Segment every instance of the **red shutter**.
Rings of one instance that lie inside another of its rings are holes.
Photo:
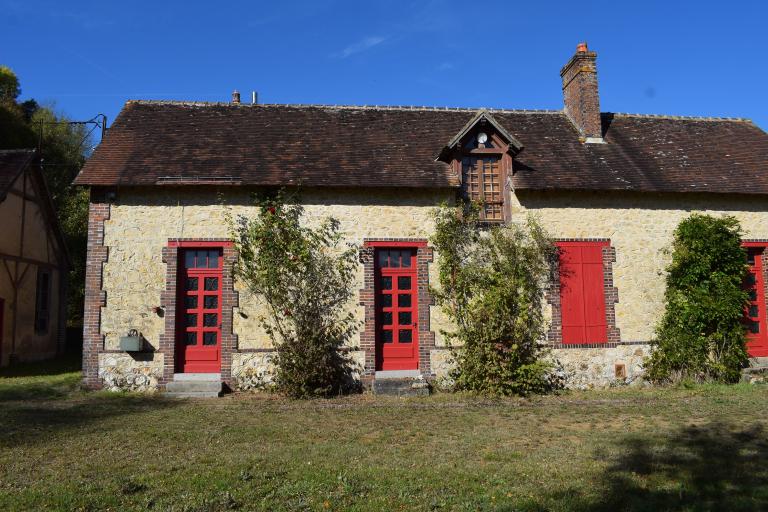
[[[562,342],[566,344],[601,343],[607,342],[607,327],[602,256],[602,248],[608,244],[605,242],[563,242],[558,244],[560,251],[560,285]]]

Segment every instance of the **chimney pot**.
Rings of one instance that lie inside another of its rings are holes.
[[[236,90],[234,90],[232,94],[232,101],[230,101],[234,104],[239,104],[240,102],[240,93]]]
[[[578,43],[576,52],[560,72],[562,83],[564,102],[564,112],[579,131],[579,135],[589,143],[603,143],[599,100],[596,61],[597,53],[589,51],[586,42]]]

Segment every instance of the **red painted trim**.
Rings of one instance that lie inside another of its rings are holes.
[[[169,240],[168,247],[191,248],[214,248],[233,247],[234,242],[230,240],[221,240],[217,241],[205,240],[200,240],[198,241],[186,239],[184,240]]]
[[[389,241],[383,240],[379,241],[375,241],[365,240],[363,247],[373,247],[377,248],[382,247],[382,248],[391,247],[418,248],[427,246],[427,240],[411,241]]]
[[[603,259],[601,249],[605,246],[605,242],[568,242],[556,244],[562,249],[569,249],[560,253],[560,270],[561,328],[563,344],[601,343],[608,343],[604,288],[604,278]],[[566,264],[570,273],[561,273]]]
[[[749,305],[745,308],[744,317],[746,322],[757,322],[759,333],[752,333],[748,328],[746,334],[746,348],[750,357],[763,357],[768,356],[768,324],[766,317],[766,286],[768,275],[768,244],[764,241],[743,241],[741,245],[745,248],[762,249],[759,253],[754,255],[754,262],[750,265],[749,271],[754,274],[755,280],[753,285],[744,284],[747,290],[753,289],[756,294],[755,300],[750,300]],[[749,314],[750,306],[757,307],[757,314],[753,316]]]
[[[566,247],[588,246],[593,247],[607,247],[611,244],[609,240],[599,240],[597,241],[583,240],[581,241],[555,241],[555,245],[559,247],[563,246]]]

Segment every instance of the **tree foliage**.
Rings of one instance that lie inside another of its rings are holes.
[[[740,370],[747,359],[745,344],[744,310],[748,297],[743,285],[746,273],[745,252],[741,245],[741,230],[738,220],[729,216],[716,218],[708,215],[694,214],[680,222],[675,231],[671,250],[673,258],[667,269],[664,315],[656,329],[653,352],[647,364],[649,379],[661,382],[685,379],[734,382],[739,379]]]
[[[473,204],[461,204],[456,207],[443,206],[435,212],[436,230],[432,238],[438,257],[440,288],[433,290],[437,302],[455,325],[455,330],[444,333],[452,348],[456,366],[452,375],[457,389],[497,395],[523,395],[545,391],[550,388],[549,375],[552,366],[542,359],[543,351],[540,342],[545,336],[546,322],[543,314],[544,294],[549,284],[556,259],[556,249],[539,224],[531,217],[522,225],[511,223],[505,226],[487,227],[478,217],[478,206]]]
[[[83,124],[72,124],[66,116],[55,111],[53,106],[42,106],[32,99],[17,103],[20,92],[19,81],[9,68],[0,65],[0,149],[41,148],[42,169],[65,240],[71,264],[68,282],[68,306],[67,323],[72,326],[81,324],[82,320],[87,234],[88,191],[82,188],[74,187],[72,182],[81,168],[92,145],[92,140]]]
[[[15,102],[21,92],[19,80],[14,72],[6,66],[0,65],[0,102],[8,103]]]
[[[352,361],[344,348],[357,329],[357,322],[348,308],[353,295],[352,285],[357,264],[357,249],[353,246],[344,247],[338,221],[328,217],[316,227],[303,226],[304,208],[296,201],[287,202],[283,192],[271,197],[257,198],[258,215],[253,219],[242,216],[230,221],[232,233],[238,253],[235,275],[251,293],[261,299],[266,307],[266,315],[259,319],[276,347],[276,370],[275,381],[278,389],[292,397],[328,396],[348,390],[352,385]]]

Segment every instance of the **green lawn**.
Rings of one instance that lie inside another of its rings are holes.
[[[689,389],[639,390],[622,389],[521,400],[494,401],[451,395],[408,400],[362,396],[304,402],[270,396],[236,395],[212,401],[176,401],[126,394],[77,392],[78,373],[65,364],[43,366],[46,376],[35,376],[35,365],[0,374],[0,510],[466,510],[560,510],[607,511],[630,510],[768,510],[768,386],[708,386]]]

